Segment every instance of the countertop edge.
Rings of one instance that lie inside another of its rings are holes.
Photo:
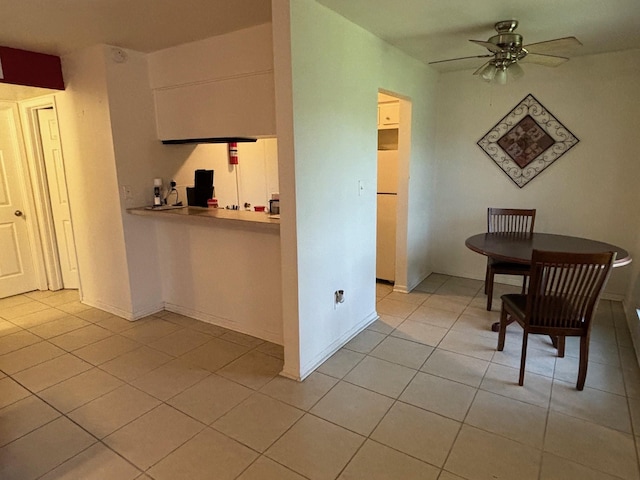
[[[149,217],[166,220],[183,220],[187,219],[218,226],[230,226],[279,232],[280,224],[280,219],[269,218],[269,213],[232,210],[220,209],[211,209],[200,207],[190,207],[162,210],[149,209],[145,207],[126,208],[127,213],[138,216]]]

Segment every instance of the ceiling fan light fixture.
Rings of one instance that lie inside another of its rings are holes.
[[[473,40],[469,41],[487,49],[489,54],[434,61],[428,64],[444,64],[448,62],[478,58],[489,59],[486,64],[482,65],[474,71],[472,75],[477,75],[484,81],[503,85],[510,81],[518,80],[524,73],[518,62],[523,61],[551,67],[555,67],[565,62],[570,58],[554,54],[559,51],[582,45],[580,41],[574,37],[565,37],[524,45],[522,35],[515,32],[519,21],[511,19],[498,22],[495,25],[496,34],[491,37],[486,41],[480,40]]]
[[[506,66],[501,68],[497,68],[496,70],[497,70],[494,77],[494,83],[496,83],[500,85],[505,85],[507,82],[507,70]]]
[[[492,63],[488,63],[479,73],[481,79],[489,83],[491,83],[493,80],[495,76],[497,71],[497,67],[493,64]]]
[[[498,63],[492,62],[487,63],[478,73],[481,79],[489,83],[504,85],[509,81],[513,81],[517,80],[524,75],[524,71],[516,61],[502,61]]]
[[[513,63],[508,69],[510,76],[515,80],[519,79],[520,78],[524,75],[524,71],[521,66],[517,63]]]

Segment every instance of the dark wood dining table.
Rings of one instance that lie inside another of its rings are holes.
[[[616,252],[616,257],[612,267],[620,267],[630,264],[632,259],[627,251],[615,245],[579,237],[542,233],[482,233],[468,237],[464,244],[473,251],[492,258],[503,261],[524,264],[530,264],[533,250],[540,250],[560,252],[587,253]],[[492,331],[498,331],[499,323],[492,325]]]
[[[530,264],[533,250],[540,250],[560,252],[587,253],[615,252],[617,256],[612,267],[619,267],[627,265],[632,261],[630,254],[625,250],[615,245],[579,237],[542,233],[523,234],[515,233],[482,233],[469,237],[464,244],[473,251],[489,257],[507,262]]]

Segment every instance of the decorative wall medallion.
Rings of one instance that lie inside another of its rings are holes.
[[[480,147],[509,177],[520,189],[580,141],[552,115],[533,95],[529,94],[506,116],[501,120],[483,137],[477,143]]]

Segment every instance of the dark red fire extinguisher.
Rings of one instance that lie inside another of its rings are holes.
[[[235,142],[230,142],[229,144],[228,142],[229,156],[229,164],[232,165],[237,165],[238,163],[238,154],[237,143]]]

